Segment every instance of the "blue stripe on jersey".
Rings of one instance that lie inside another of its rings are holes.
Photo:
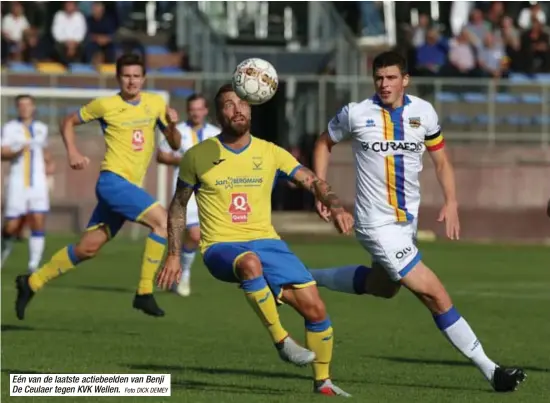
[[[405,188],[405,176],[404,155],[394,155],[395,167],[395,180],[397,200],[398,208],[405,212],[407,220],[410,221],[414,218],[408,211],[406,207]],[[403,116],[404,107],[400,107],[390,113],[390,116],[393,124],[394,132],[394,140],[399,141],[405,140],[405,135],[403,123]]]
[[[34,181],[34,159],[35,157],[33,148],[31,145],[30,150],[30,174],[29,172],[30,178],[29,183],[31,187],[33,187]],[[31,138],[31,142],[35,135],[34,130],[34,121],[32,121],[29,126],[28,128]]]

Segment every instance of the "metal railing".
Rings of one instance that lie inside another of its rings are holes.
[[[479,142],[494,144],[501,142],[522,142],[539,143],[546,146],[550,145],[550,83],[539,82],[513,83],[506,80],[497,81],[480,79],[436,78],[412,78],[409,92],[432,102],[438,114],[448,140]],[[366,76],[341,76],[295,75],[280,77],[280,81],[288,84],[289,91],[285,94],[287,128],[296,135],[311,134],[325,130],[327,122],[342,105],[352,101],[358,102],[374,94],[372,79]],[[165,90],[171,92],[171,102],[181,110],[185,110],[185,93],[204,92],[209,99],[213,99],[217,87],[230,81],[230,74],[193,74],[178,76],[148,76],[146,85],[148,89]],[[3,71],[1,85],[24,86],[90,88],[90,87],[117,89],[115,77],[102,75],[63,75],[19,74]],[[2,118],[5,118],[6,105],[2,105]]]

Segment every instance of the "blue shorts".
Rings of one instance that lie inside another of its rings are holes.
[[[257,255],[262,264],[264,278],[274,295],[280,298],[283,286],[290,286],[294,288],[303,288],[315,284],[313,277],[301,260],[290,250],[284,241],[275,239],[262,239],[246,242],[226,242],[214,244],[207,249],[203,257],[204,263],[212,275],[219,280],[232,283],[241,283],[235,273],[235,262],[248,252]]]
[[[114,237],[126,220],[137,222],[149,210],[158,203],[154,198],[143,189],[112,172],[108,171],[101,171],[96,186],[96,194],[98,203],[94,210],[87,226],[88,231],[103,226],[107,228],[110,237]]]

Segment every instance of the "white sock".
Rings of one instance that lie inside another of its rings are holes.
[[[42,258],[43,253],[45,244],[45,236],[44,232],[33,231],[29,239],[29,263],[28,265],[29,271],[34,272],[38,267]]]
[[[452,344],[457,349],[467,358],[471,360],[479,369],[488,381],[492,381],[494,372],[497,366],[494,362],[487,357],[479,340],[469,325],[453,306],[450,310],[443,314],[434,316],[434,319],[438,327]]]
[[[371,269],[361,265],[354,265],[325,269],[309,270],[316,281],[318,286],[327,288],[334,291],[352,294],[364,294],[365,277],[370,273]]]
[[[2,266],[4,265],[7,259],[11,253],[13,248],[14,242],[14,238],[12,237],[7,237],[7,236],[2,238],[2,244],[1,248],[2,248],[1,258],[1,262]]]
[[[188,250],[184,248],[181,253],[182,276],[182,281],[189,281],[190,277],[191,269],[193,263],[196,255],[196,251],[195,249],[191,250]]]

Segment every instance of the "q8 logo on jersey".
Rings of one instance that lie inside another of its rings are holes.
[[[144,147],[145,139],[144,135],[142,130],[138,129],[134,130],[133,129],[132,140],[132,147],[134,151],[142,151]]]
[[[230,215],[233,223],[244,223],[248,222],[248,216],[251,212],[250,206],[248,202],[248,197],[247,193],[231,193],[231,203],[228,211]]]

